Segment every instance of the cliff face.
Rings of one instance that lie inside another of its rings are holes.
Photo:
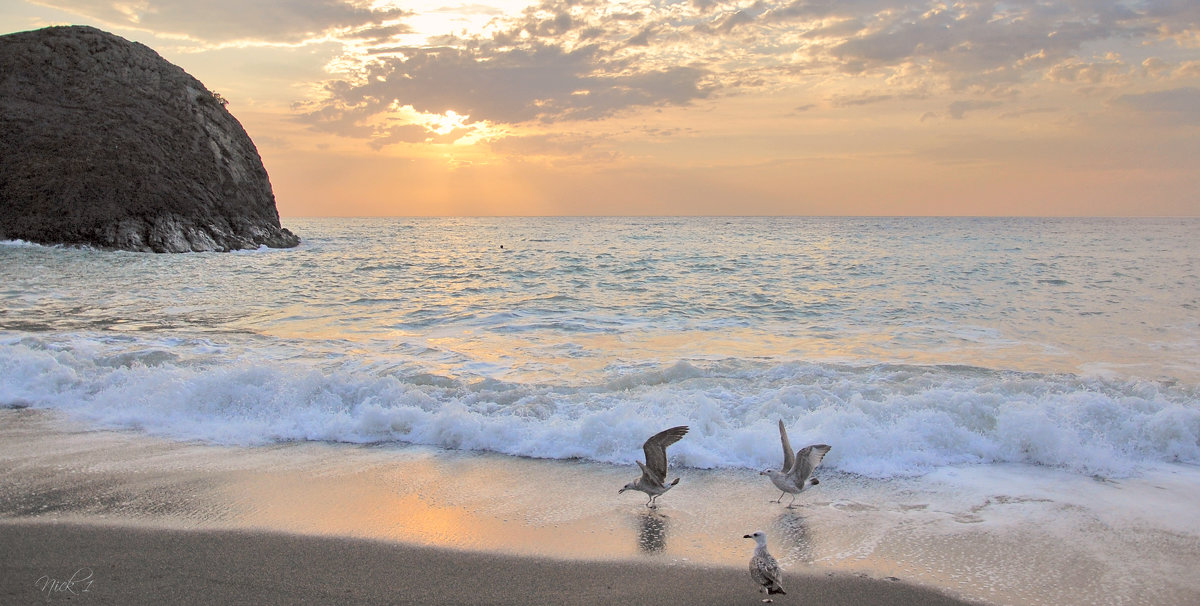
[[[73,26],[51,28],[0,36],[0,239],[21,239],[44,244],[80,244],[135,251],[177,252],[296,246],[300,239],[281,226],[270,181],[253,142],[222,102],[200,82],[147,47],[91,27]]]

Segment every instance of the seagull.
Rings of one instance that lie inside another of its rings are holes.
[[[745,538],[754,539],[757,544],[752,557],[749,562],[749,572],[753,580],[761,586],[759,592],[765,591],[767,595],[780,594],[787,595],[781,583],[782,579],[781,570],[775,558],[768,552],[766,536],[762,531],[758,531],[743,536]],[[768,598],[762,600],[765,604],[773,601]]]
[[[667,463],[666,447],[680,440],[690,429],[686,426],[677,426],[658,433],[646,440],[643,446],[646,462],[637,461],[642,473],[639,478],[627,484],[617,492],[620,494],[627,490],[636,490],[644,492],[650,497],[646,504],[647,507],[655,508],[655,499],[680,482],[678,478],[666,485]]]
[[[792,499],[788,506],[789,509],[793,507],[795,496],[809,486],[819,484],[819,480],[810,477],[815,467],[819,465],[826,453],[830,450],[831,446],[823,444],[810,445],[793,454],[788,436],[783,421],[779,420],[779,428],[784,456],[781,471],[765,470],[759,474],[768,476],[772,483],[783,492],[775,502],[781,502],[784,493],[792,493]]]

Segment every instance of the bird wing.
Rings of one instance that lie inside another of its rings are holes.
[[[650,469],[640,461],[636,461],[642,473],[640,480],[643,484],[648,484],[652,486],[662,487],[664,481],[661,477],[657,477]]]
[[[782,466],[779,471],[786,474],[791,472],[796,460],[788,436],[783,420],[779,420],[779,430],[784,456]]]
[[[690,429],[686,426],[677,426],[658,433],[646,440],[643,447],[646,460],[646,464],[643,468],[644,474],[647,470],[654,475],[659,483],[665,483],[667,471],[667,462],[666,447],[680,440]]]
[[[823,458],[830,450],[831,446],[823,444],[809,445],[796,453],[796,464],[790,475],[793,479],[797,487],[801,487],[811,474],[814,468],[819,465]]]
[[[782,588],[781,577],[781,572],[777,562],[774,558],[769,556],[763,557],[754,557],[754,567],[760,578],[759,581],[762,586],[769,588]]]

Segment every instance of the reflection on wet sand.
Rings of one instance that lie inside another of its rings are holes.
[[[644,553],[659,553],[664,551],[666,546],[667,526],[667,518],[663,515],[656,512],[645,512],[639,515],[637,543],[639,550]]]
[[[54,410],[0,410],[0,522],[22,519],[49,522],[126,523],[201,530],[214,528],[353,537],[445,548],[587,561],[643,559],[745,569],[749,549],[744,534],[766,531],[787,580],[806,573],[847,572],[942,587],[986,602],[1085,605],[1106,602],[1200,604],[1200,586],[1190,564],[1200,560],[1195,504],[1200,498],[1197,471],[1178,467],[1116,484],[1023,465],[957,467],[919,478],[881,482],[843,475],[821,496],[789,510],[766,500],[776,497],[758,475],[739,470],[687,470],[687,491],[674,492],[665,514],[615,497],[612,489],[628,479],[627,466],[442,451],[434,448],[304,442],[258,447],[232,447],[170,442],[133,433],[92,430]],[[1158,523],[1141,516],[1146,510],[1166,512]],[[1122,515],[1111,509],[1117,501],[1130,509]],[[998,486],[1012,487],[1012,494],[995,492]],[[1064,574],[1042,574],[1059,565]],[[1037,530],[1053,523],[1054,534]]]
[[[780,559],[785,561],[810,563],[814,561],[813,543],[814,539],[811,527],[805,517],[799,513],[789,510],[780,514],[772,524],[772,535],[777,536],[780,547]]]

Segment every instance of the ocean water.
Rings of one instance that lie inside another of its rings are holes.
[[[158,255],[40,246],[11,241],[0,244],[0,407],[52,409],[98,427],[128,429],[173,439],[250,446],[297,441],[410,444],[529,457],[627,464],[645,436],[672,425],[689,424],[693,431],[670,452],[674,465],[709,469],[759,469],[778,465],[777,419],[787,422],[794,446],[818,441],[835,445],[822,466],[866,478],[920,478],[951,466],[1027,464],[1083,476],[1134,478],[1166,467],[1200,463],[1200,219],[760,218],[435,218],[431,219],[290,219],[283,222],[304,239],[299,249]]]

